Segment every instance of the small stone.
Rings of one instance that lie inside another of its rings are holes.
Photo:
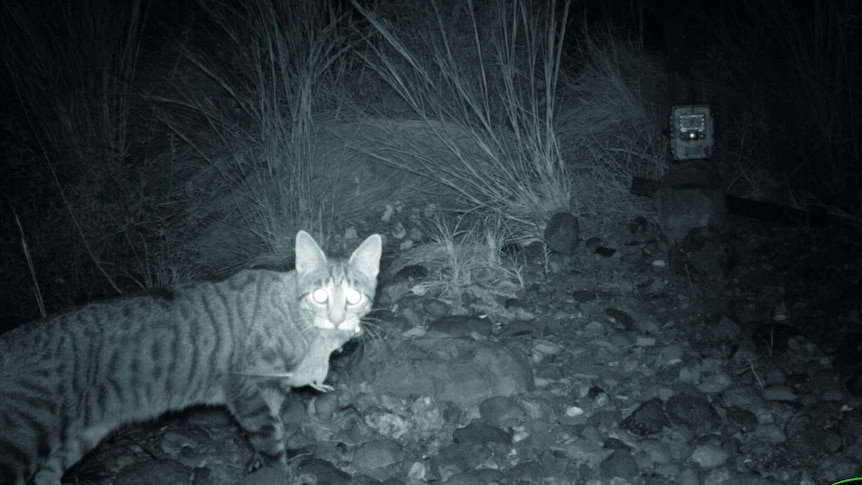
[[[651,337],[638,337],[635,342],[635,345],[639,347],[654,347],[656,344],[656,339]]]
[[[792,389],[786,386],[774,386],[764,389],[762,392],[763,398],[770,401],[793,402],[797,402],[798,397]]]
[[[428,313],[430,317],[436,319],[441,318],[449,314],[450,309],[450,305],[444,301],[434,298],[428,299],[423,303],[424,310]]]
[[[479,406],[479,410],[482,420],[496,426],[507,427],[511,427],[521,423],[525,418],[525,412],[514,398],[504,396],[495,396],[482,401]]]
[[[640,448],[648,457],[653,464],[669,464],[672,462],[672,458],[670,448],[667,443],[653,439],[643,439],[640,444]]]
[[[732,377],[723,372],[717,372],[715,373],[707,374],[702,382],[696,386],[699,392],[709,395],[714,395],[722,392],[729,388],[733,383]]]
[[[721,419],[714,407],[705,397],[696,393],[679,393],[669,398],[666,404],[666,410],[669,418],[676,426],[685,426],[693,430],[698,434],[706,434],[717,430],[721,422]]]
[[[534,343],[533,349],[538,352],[545,355],[552,355],[560,353],[562,350],[562,346],[556,343],[546,340],[541,339],[537,339]]]
[[[361,444],[356,449],[353,456],[353,463],[357,468],[362,469],[370,470],[387,466],[401,461],[404,455],[402,447],[395,439],[380,439]]]
[[[576,406],[570,406],[566,408],[564,412],[565,416],[570,417],[576,417],[580,416],[584,414],[584,409]]]
[[[617,450],[609,457],[602,462],[599,467],[602,477],[606,479],[621,478],[631,482],[639,473],[637,463],[633,456],[628,451]]]
[[[620,423],[621,428],[629,431],[638,436],[649,436],[661,432],[664,427],[670,427],[670,422],[663,408],[663,403],[658,399],[652,399],[643,403],[629,416]]]
[[[765,423],[757,427],[752,434],[752,437],[760,438],[770,443],[775,444],[783,443],[787,440],[787,436],[781,427],[773,423]]]
[[[682,358],[684,354],[684,350],[682,346],[677,344],[673,344],[668,346],[663,347],[660,352],[660,364],[664,366],[670,366],[678,364],[682,362]]]
[[[702,484],[705,485],[726,485],[732,482],[735,473],[726,467],[722,466],[710,470],[703,479]],[[750,482],[744,480],[744,484],[748,485]],[[788,483],[782,480],[780,483]]]
[[[519,402],[520,406],[524,411],[528,419],[535,421],[541,421],[547,423],[555,420],[557,416],[555,407],[548,399],[533,395],[521,395]]]
[[[613,257],[616,253],[616,249],[601,246],[597,248],[596,247],[595,254],[607,258]]]
[[[739,325],[731,319],[725,316],[723,316],[712,329],[714,336],[719,339],[734,339],[741,333],[741,329]]]
[[[560,212],[553,215],[547,223],[544,233],[544,238],[550,249],[558,253],[568,256],[573,255],[578,242],[579,234],[579,225],[577,217],[570,213],[566,212]]]
[[[596,300],[598,296],[595,291],[587,290],[576,290],[572,292],[572,296],[577,302],[584,303]]]
[[[498,427],[477,421],[474,421],[465,427],[456,429],[453,434],[453,439],[455,443],[463,444],[464,443],[479,443],[483,444],[494,443],[509,445],[512,443],[512,435]]]
[[[485,337],[490,336],[492,328],[488,320],[480,318],[476,316],[464,315],[451,315],[439,318],[435,320],[428,325],[428,329],[444,333],[458,337],[470,337],[474,333]]]
[[[114,479],[114,483],[120,485],[146,485],[154,483],[158,483],[166,485],[183,485],[189,483],[192,475],[191,470],[175,460],[151,460],[131,464],[121,469]]]
[[[821,397],[821,400],[825,401],[829,401],[838,402],[845,400],[845,397],[843,392],[837,389],[831,389],[824,392]]]
[[[501,335],[506,336],[517,336],[534,334],[533,333],[537,331],[535,322],[524,320],[514,320],[505,325],[501,330]]]
[[[626,312],[613,307],[605,308],[605,313],[623,326],[626,330],[630,330],[634,329],[634,318]]]
[[[730,406],[725,408],[725,414],[728,422],[743,432],[750,432],[755,429],[758,423],[756,415],[752,412],[744,408],[736,406]]]
[[[719,447],[707,444],[707,445],[698,446],[692,454],[691,458],[693,462],[704,468],[713,468],[726,462],[730,455],[727,451]]]
[[[589,251],[593,252],[599,247],[605,244],[601,238],[597,237],[591,237],[585,241],[585,246]]]

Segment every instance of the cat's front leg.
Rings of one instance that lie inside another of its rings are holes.
[[[262,388],[250,382],[246,382],[237,396],[229,402],[227,407],[240,425],[246,432],[252,446],[265,465],[273,465],[277,463],[286,468],[287,462],[284,441],[284,427],[280,413],[284,398],[283,392],[276,388]]]

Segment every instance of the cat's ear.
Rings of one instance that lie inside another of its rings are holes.
[[[373,279],[376,278],[379,272],[379,266],[382,250],[382,240],[380,235],[374,234],[366,239],[350,256],[349,263],[359,271]]]
[[[295,255],[296,259],[295,263],[296,271],[301,274],[305,274],[323,266],[326,264],[326,255],[314,240],[311,235],[301,229],[297,234],[295,243],[296,243]]]

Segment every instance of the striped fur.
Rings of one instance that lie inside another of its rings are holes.
[[[0,336],[0,484],[60,485],[63,473],[119,425],[154,418],[170,410],[179,410],[194,404],[225,405],[247,433],[252,446],[265,459],[286,464],[280,409],[288,388],[309,385],[323,391],[332,389],[324,384],[330,353],[361,332],[360,319],[370,310],[374,294],[381,250],[381,237],[373,234],[346,260],[328,260],[308,233],[300,231],[296,239],[296,270],[286,273],[257,270],[243,271],[225,281],[182,286],[145,295],[92,304],[43,321],[31,323]]]

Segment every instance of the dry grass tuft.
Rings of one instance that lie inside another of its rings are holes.
[[[555,130],[556,95],[569,3],[557,12],[555,2],[548,2],[545,12],[530,12],[527,2],[498,2],[480,8],[469,0],[445,16],[433,1],[428,8],[428,24],[416,33],[397,28],[376,13],[353,3],[370,24],[375,35],[368,38],[366,61],[427,127],[452,156],[441,160],[425,156],[422,144],[414,145],[393,130],[389,149],[381,152],[380,159],[399,169],[428,179],[457,193],[457,207],[465,211],[493,214],[506,220],[512,229],[514,238],[524,243],[541,238],[544,219],[555,211],[569,208],[572,183],[567,166],[561,156]]]

